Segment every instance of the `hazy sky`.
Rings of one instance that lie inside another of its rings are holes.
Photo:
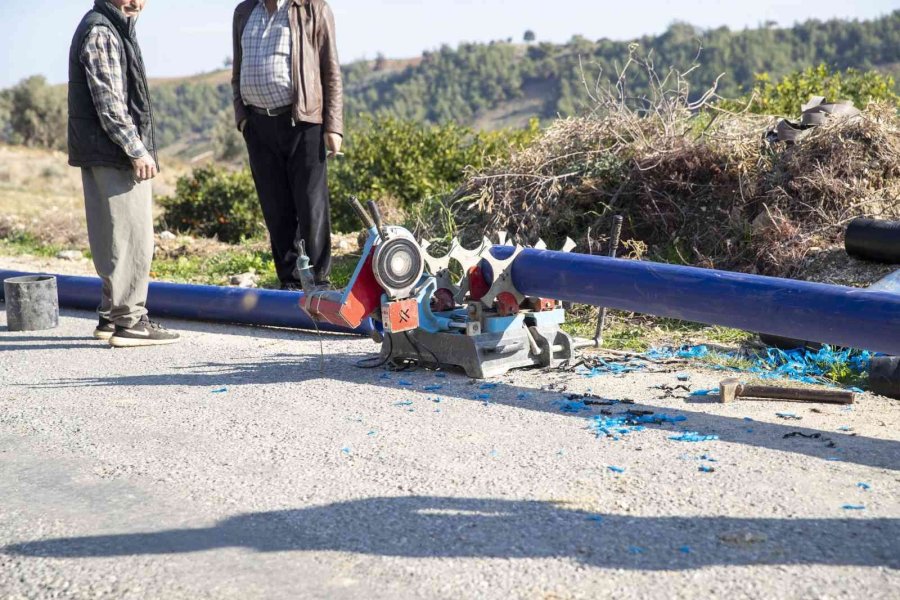
[[[900,0],[750,0],[642,0],[638,2],[584,0],[330,0],[337,19],[339,49],[342,62],[373,57],[380,52],[389,57],[410,57],[443,44],[455,45],[463,41],[487,41],[512,37],[519,41],[525,29],[535,30],[539,40],[563,42],[578,34],[591,38],[627,39],[663,31],[676,19],[707,28],[726,25],[736,30],[771,20],[786,26],[813,16],[822,20],[834,17],[868,19],[900,9]],[[137,30],[151,77],[186,75],[218,68],[231,53],[230,27],[235,0],[149,0]],[[31,74],[44,74],[54,83],[66,81],[68,48],[74,29],[83,14],[92,4],[92,0],[0,0],[0,21],[4,29],[0,41],[0,88],[6,87]]]

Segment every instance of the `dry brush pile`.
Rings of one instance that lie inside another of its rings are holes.
[[[536,142],[507,161],[470,174],[467,182],[452,195],[448,206],[464,238],[504,229],[526,244],[540,237],[556,243],[567,235],[576,239],[582,251],[598,252],[614,214],[625,216],[624,240],[632,240],[631,247],[645,250],[648,257],[667,261],[777,275],[794,275],[809,250],[839,242],[846,222],[861,215],[900,219],[900,119],[894,106],[869,105],[855,120],[836,120],[818,128],[796,145],[766,142],[764,133],[775,124],[774,118],[716,109],[715,85],[700,98],[691,102],[686,74],[671,73],[664,79],[657,78],[650,62],[632,57],[614,86],[592,89],[593,111],[583,117],[558,120]],[[652,97],[629,98],[625,84],[629,67],[648,76],[655,91]]]

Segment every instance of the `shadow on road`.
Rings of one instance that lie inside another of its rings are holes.
[[[3,547],[6,554],[42,557],[105,557],[188,553],[235,547],[252,549],[259,552],[333,551],[382,556],[422,558],[468,557],[475,558],[568,558],[597,567],[655,570],[697,568],[712,565],[777,565],[808,564],[900,567],[900,519],[764,519],[709,517],[630,517],[573,510],[547,502],[435,497],[368,498],[306,509],[243,514],[221,521],[210,527],[32,541]]]
[[[521,409],[560,414],[559,401],[565,394],[500,383],[488,390],[481,390],[479,384],[460,374],[449,374],[444,378],[436,378],[434,372],[422,370],[385,375],[382,369],[368,370],[353,368],[358,359],[372,355],[346,354],[326,354],[322,372],[319,356],[298,356],[275,354],[257,363],[199,363],[173,369],[161,367],[160,372],[143,375],[108,377],[92,377],[51,381],[40,387],[56,388],[106,386],[186,386],[193,387],[259,385],[298,383],[325,378],[357,384],[361,383],[387,388],[384,399],[393,402],[391,391],[419,391],[451,400],[455,398],[480,402],[489,402]],[[823,431],[801,426],[795,421],[776,424],[708,413],[689,403],[680,409],[660,408],[654,405],[654,390],[648,390],[637,404],[596,407],[570,414],[575,418],[586,420],[604,411],[615,414],[631,410],[657,411],[687,417],[685,422],[655,426],[670,431],[695,431],[705,435],[717,435],[721,441],[803,454],[831,461],[840,461],[900,471],[900,442],[860,436],[850,433]],[[425,389],[439,385],[439,390]],[[401,380],[412,385],[401,386]]]

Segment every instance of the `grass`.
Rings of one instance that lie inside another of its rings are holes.
[[[47,257],[55,257],[60,251],[68,249],[60,245],[52,244],[45,244],[29,233],[24,232],[12,235],[5,238],[0,238],[0,254],[15,256],[28,254],[36,256]]]

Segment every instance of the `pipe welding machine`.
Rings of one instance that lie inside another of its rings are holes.
[[[492,244],[485,237],[477,249],[466,249],[455,238],[446,256],[435,257],[428,253],[428,242],[418,243],[413,235],[405,228],[384,225],[377,205],[369,200],[367,212],[355,197],[350,199],[353,208],[366,227],[367,237],[360,260],[346,288],[341,291],[316,289],[309,259],[301,242],[298,248],[296,275],[305,291],[300,306],[316,321],[353,329],[370,317],[376,322],[377,332],[373,337],[382,344],[379,363],[414,361],[427,367],[457,366],[474,378],[493,377],[519,367],[554,367],[573,357],[576,349],[584,345],[560,329],[565,320],[565,311],[557,300],[524,296],[512,283],[512,263],[524,248],[516,245],[504,259],[498,259],[491,252]],[[461,278],[454,277],[450,261],[456,262]],[[568,238],[563,252],[574,250],[575,243]],[[500,234],[500,246],[506,245],[506,235]],[[536,248],[547,246],[540,241]]]

